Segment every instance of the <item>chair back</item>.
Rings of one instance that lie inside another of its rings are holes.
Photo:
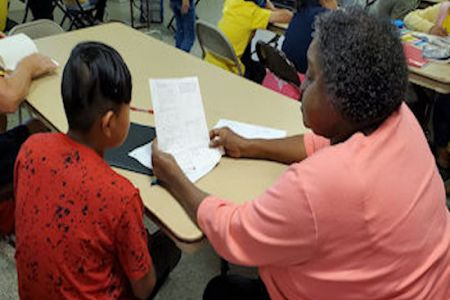
[[[288,60],[284,53],[280,50],[262,41],[258,41],[256,44],[256,51],[259,59],[261,63],[275,75],[279,78],[299,88],[301,84],[298,73],[293,63]]]
[[[233,47],[225,35],[216,27],[203,21],[199,20],[196,23],[196,32],[197,36],[202,52],[202,57],[204,58],[208,52],[221,59],[231,63],[237,67],[239,75],[243,75],[242,69],[239,61]]]
[[[32,39],[36,39],[48,36],[59,34],[65,32],[59,25],[54,22],[50,20],[44,19],[34,21],[17,25],[10,30],[9,34],[12,35],[16,34],[23,33],[30,37]]]
[[[60,25],[63,26],[66,20],[69,20],[69,31],[73,29],[78,29],[96,25],[101,22],[96,20],[95,16],[97,12],[97,5],[92,3],[88,0],[54,0],[55,6],[63,13],[63,17],[61,21]]]

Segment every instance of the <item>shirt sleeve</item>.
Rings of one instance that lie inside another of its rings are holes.
[[[314,215],[309,202],[306,191],[302,185],[299,175],[296,170],[296,164],[291,166],[285,174],[281,176],[274,186],[269,189],[260,197],[252,201],[239,205],[211,196],[207,197],[200,205],[197,215],[199,225],[216,251],[224,258],[233,263],[250,266],[288,265],[305,262],[313,255],[317,240],[317,232]]]
[[[116,237],[115,241],[118,254],[119,260],[128,278],[132,280],[137,280],[142,278],[152,269],[152,263],[147,242],[147,234],[143,222],[143,203],[137,191],[126,204],[116,230]]]
[[[304,134],[304,144],[307,156],[310,156],[317,151],[323,148],[330,146],[330,140],[310,132]]]
[[[253,16],[252,23],[251,25],[253,30],[259,29],[263,29],[267,28],[269,21],[271,13],[272,12],[268,9],[257,7],[254,11]]]
[[[428,33],[435,24],[439,13],[440,4],[437,4],[422,10],[416,10],[411,12],[406,16],[404,20],[407,27],[412,30]]]

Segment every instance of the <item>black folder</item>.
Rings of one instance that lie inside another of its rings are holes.
[[[156,136],[156,132],[154,127],[152,127],[141,125],[135,123],[131,123],[128,135],[124,143],[120,146],[106,151],[105,155],[105,159],[110,166],[116,167],[128,170],[135,172],[152,176],[153,174],[152,170],[146,167],[141,164],[136,160],[127,154],[136,148],[137,148],[152,141]]]

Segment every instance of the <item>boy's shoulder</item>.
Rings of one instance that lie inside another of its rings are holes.
[[[139,193],[134,185],[126,178],[118,173],[110,167],[106,161],[93,150],[72,140],[66,135],[62,133],[39,133],[29,137],[21,150],[22,154],[21,157],[29,158],[38,157],[46,157],[46,164],[57,169],[61,163],[64,167],[68,166],[73,176],[77,172],[88,174],[86,180],[85,184],[93,186],[108,186],[109,193],[128,198],[132,194]]]

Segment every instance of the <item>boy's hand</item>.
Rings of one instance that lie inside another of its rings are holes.
[[[156,177],[163,183],[163,186],[168,188],[167,184],[173,182],[173,180],[180,176],[184,176],[183,172],[180,168],[172,155],[161,151],[158,147],[157,140],[155,139],[152,144],[152,158],[153,172]]]
[[[36,53],[31,55],[24,58],[19,64],[24,65],[27,71],[28,69],[33,79],[46,74],[53,72],[57,67],[57,66],[49,57]]]
[[[190,3],[189,0],[182,0],[181,13],[183,15],[187,14],[188,11],[190,7]]]
[[[447,31],[443,28],[439,26],[436,25],[432,27],[429,33],[433,35],[445,37],[449,35],[448,34]]]
[[[6,36],[6,34],[0,31],[0,39],[7,37]]]
[[[210,131],[210,147],[216,148],[217,147],[223,146],[226,154],[227,155],[234,158],[238,158],[246,156],[244,152],[247,141],[248,140],[238,135],[228,128],[217,128],[219,129],[214,129]]]

